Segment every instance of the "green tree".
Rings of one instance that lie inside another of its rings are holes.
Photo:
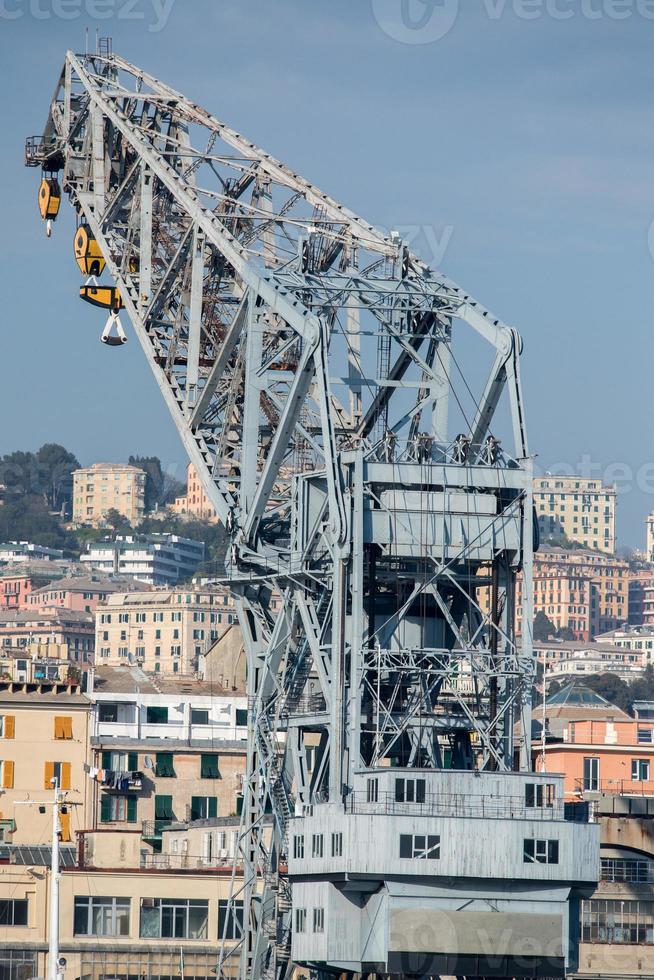
[[[556,635],[556,628],[552,622],[541,609],[536,614],[533,625],[533,634],[534,640],[542,642],[547,640]]]
[[[9,496],[0,507],[0,540],[4,542],[11,540],[25,540],[48,547],[59,548],[69,551],[76,550],[76,541],[74,536],[64,531],[57,520],[50,514],[47,504],[41,495],[33,494],[22,494]]]
[[[72,499],[73,481],[72,474],[80,465],[76,457],[62,446],[55,443],[46,443],[38,451],[35,457],[39,483],[42,487],[45,498],[51,510],[58,510],[69,506]]]
[[[110,508],[105,517],[105,521],[108,526],[114,529],[115,532],[122,533],[128,532],[132,529],[128,519],[117,510],[114,508]]]

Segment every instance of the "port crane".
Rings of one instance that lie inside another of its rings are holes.
[[[574,959],[575,895],[594,884],[598,859],[597,827],[567,818],[561,777],[532,772],[531,699],[533,676],[531,582],[535,532],[530,458],[520,377],[521,340],[518,333],[460,287],[414,255],[397,234],[380,231],[193,101],[114,53],[107,38],[93,54],[67,53],[42,135],[26,140],[26,164],[42,170],[40,213],[50,223],[64,195],[73,206],[84,241],[75,255],[86,279],[81,297],[129,318],[187,452],[230,536],[226,570],[246,645],[250,726],[239,845],[243,876],[235,874],[230,909],[241,938],[224,942],[217,972],[250,980],[285,980],[298,965],[318,976],[365,973],[422,976],[563,976]],[[515,632],[518,574],[522,577],[521,634]]]

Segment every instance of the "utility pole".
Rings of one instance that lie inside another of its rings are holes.
[[[60,856],[59,835],[61,831],[60,816],[60,809],[66,798],[66,792],[59,791],[59,779],[55,776],[51,781],[53,788],[53,796],[50,804],[52,812],[51,859],[50,892],[49,896],[50,904],[50,917],[48,959],[48,980],[63,980],[66,961],[59,954],[59,912]],[[40,812],[44,813],[48,804],[43,802],[28,800],[16,801],[16,805],[39,806]]]
[[[51,863],[50,902],[49,958],[49,980],[60,980],[64,972],[59,973],[59,842],[60,822],[59,817],[60,797],[64,796],[59,792],[58,777],[53,777],[52,828]]]

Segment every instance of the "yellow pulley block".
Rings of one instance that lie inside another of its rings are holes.
[[[106,264],[99,245],[88,225],[82,223],[76,231],[74,241],[74,252],[76,261],[83,275],[88,276],[100,276]]]
[[[41,182],[38,195],[39,210],[43,220],[54,220],[57,216],[61,202],[61,190],[57,179],[53,177],[44,177]]]
[[[92,305],[117,312],[124,307],[118,287],[91,285],[87,284],[80,287],[79,296],[85,301]]]

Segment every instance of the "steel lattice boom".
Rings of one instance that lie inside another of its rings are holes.
[[[321,971],[519,975],[511,943],[494,968],[479,931],[496,938],[511,920],[550,948],[546,976],[562,975],[568,952],[567,900],[573,887],[593,879],[597,845],[593,828],[564,821],[561,779],[531,772],[531,575],[533,520],[531,477],[519,372],[520,337],[449,280],[420,262],[396,235],[386,236],[179,93],[105,49],[89,57],[68,53],[42,137],[27,141],[27,163],[55,175],[101,252],[192,462],[232,539],[226,568],[246,643],[251,726],[241,836],[244,881],[235,880],[232,902],[245,904],[242,940],[225,944],[219,971],[248,978],[284,979],[296,963]],[[524,840],[556,837],[557,864],[527,861]],[[486,380],[474,385],[465,366],[472,340],[487,355]],[[515,635],[516,574],[522,572],[523,635]],[[426,945],[414,935],[416,921],[431,929]]]

